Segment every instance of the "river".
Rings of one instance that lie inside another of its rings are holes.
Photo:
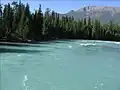
[[[25,44],[5,45],[7,46],[0,45],[0,90],[120,90],[120,43],[118,42],[101,41],[87,40],[55,40],[57,41],[41,42],[43,43],[33,44]]]

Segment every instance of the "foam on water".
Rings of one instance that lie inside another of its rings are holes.
[[[94,88],[97,89],[99,87],[95,86]]]
[[[72,48],[72,46],[70,45],[67,46],[70,48]]]
[[[83,43],[91,43],[89,42],[94,43],[109,43],[120,44],[120,42],[110,41],[99,41],[89,40],[87,41],[85,40],[80,41]]]
[[[107,78],[116,78],[116,75],[108,75]]]
[[[94,87],[96,89],[101,90],[104,85],[104,82],[102,81],[97,81]]]
[[[105,83],[101,83],[100,86],[103,86],[104,84]]]
[[[120,42],[113,42],[116,44],[120,44]]]
[[[26,74],[24,77],[24,81],[27,81],[28,80],[28,76]]]
[[[101,41],[101,43],[104,42],[109,43],[120,44],[120,42],[110,41]]]
[[[26,75],[24,75],[23,84],[23,85],[25,89],[26,90],[28,90],[28,88],[27,84],[26,84],[28,80],[28,76]]]
[[[82,42],[86,42],[88,41],[82,40]]]
[[[22,55],[17,55],[19,57]]]
[[[97,44],[93,43],[82,43],[79,45],[84,46],[95,46]]]

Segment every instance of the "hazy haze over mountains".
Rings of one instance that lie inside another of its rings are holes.
[[[63,17],[63,15],[72,16],[77,20],[81,18],[87,17],[85,18],[90,17],[92,18],[90,19],[95,19],[95,18],[100,20],[102,23],[106,23],[110,20],[111,20],[120,24],[120,7],[105,6],[87,6],[76,10],[72,10],[65,14],[61,14]]]

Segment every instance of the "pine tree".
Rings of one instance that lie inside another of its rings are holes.
[[[9,3],[6,5],[5,6],[3,12],[3,27],[5,38],[10,39],[11,37],[12,28],[13,16],[13,11]]]
[[[0,3],[0,40],[3,36],[3,20],[2,15],[3,17],[2,12],[2,5]]]
[[[2,4],[0,4],[0,17],[2,17]]]
[[[49,28],[50,26],[50,10],[51,9],[47,8],[45,14],[43,22],[43,27],[42,32],[43,30],[44,39],[49,39],[51,34],[49,33],[51,33]]]
[[[37,11],[34,19],[35,19],[35,27],[36,27],[34,31],[35,39],[35,40],[39,41],[37,40],[42,40],[42,34],[43,20],[43,15],[41,9],[41,4],[39,7],[39,10]]]
[[[88,22],[88,26],[87,24],[88,28],[87,27],[88,34],[88,38],[91,39],[92,39],[92,26],[93,28],[92,23],[90,18],[89,16]]]
[[[83,24],[84,22],[83,27],[84,37],[86,40],[87,36],[87,21],[85,17],[84,19],[84,20]]]

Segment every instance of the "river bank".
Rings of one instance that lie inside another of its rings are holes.
[[[75,40],[96,40],[94,39],[61,39],[55,38],[57,39],[43,40],[39,41],[31,40],[25,39],[27,40],[10,40],[0,39],[0,45],[6,45],[10,46],[11,44],[11,46],[15,45],[16,46],[21,45],[34,44],[38,44],[46,42],[50,42],[58,40],[68,41]],[[119,39],[118,41],[114,40],[97,40],[99,41],[112,42],[119,43],[120,45],[120,43]]]

